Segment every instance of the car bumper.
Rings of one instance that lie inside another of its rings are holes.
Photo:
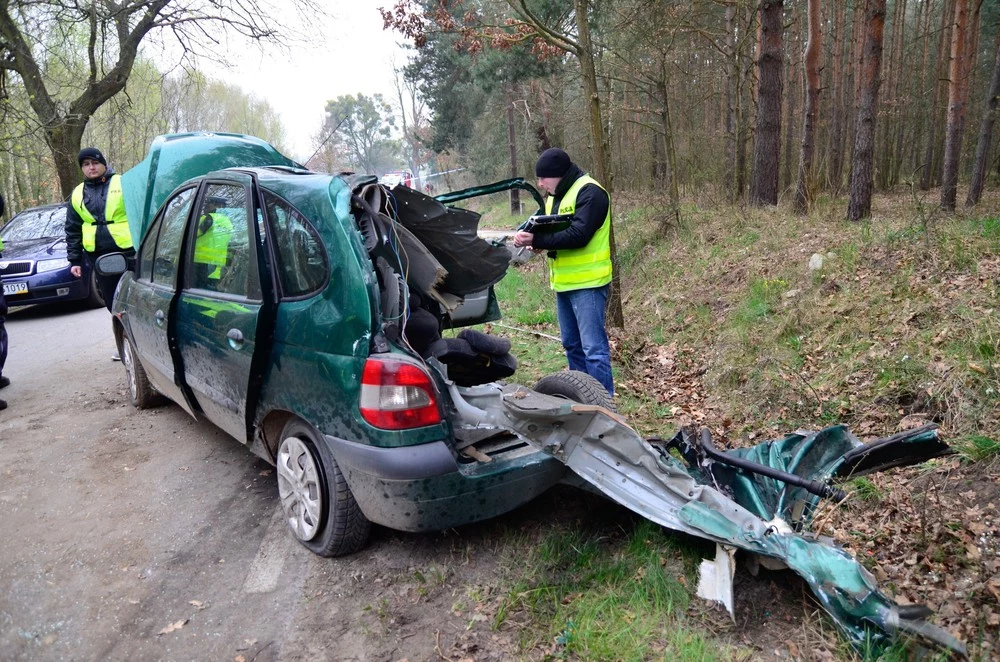
[[[26,283],[28,291],[20,294],[6,294],[5,298],[9,306],[16,306],[49,303],[59,301],[73,301],[87,298],[89,294],[88,283],[83,279],[74,277],[67,271],[59,271],[25,277],[9,276],[4,278],[3,282],[8,285],[19,283]]]
[[[505,445],[500,444],[490,454],[492,461],[482,462],[455,456],[444,441],[397,448],[380,448],[332,437],[325,437],[363,513],[372,522],[402,531],[433,531],[480,521],[508,512],[533,499],[565,477],[567,468],[561,462],[515,439]]]

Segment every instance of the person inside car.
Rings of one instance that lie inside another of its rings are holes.
[[[227,263],[228,250],[233,230],[233,223],[229,217],[217,211],[219,207],[226,204],[226,200],[219,196],[210,196],[206,198],[204,212],[199,220],[194,252],[195,272],[195,286],[210,289],[217,289],[218,282],[222,275],[222,269]]]

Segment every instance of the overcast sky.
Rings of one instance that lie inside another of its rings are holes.
[[[404,39],[397,33],[383,30],[379,6],[391,7],[394,0],[353,0],[336,3],[336,8],[328,9],[330,16],[324,19],[314,19],[310,29],[315,46],[291,45],[285,53],[269,48],[262,57],[258,49],[249,49],[233,69],[216,69],[210,65],[204,67],[209,75],[236,85],[266,101],[279,112],[284,122],[290,153],[286,155],[302,162],[312,154],[311,136],[317,133],[323,120],[325,103],[341,95],[382,93],[390,103],[394,102],[393,68],[404,66],[407,52],[399,45]]]

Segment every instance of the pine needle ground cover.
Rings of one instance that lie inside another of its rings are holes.
[[[618,407],[642,433],[668,436],[683,424],[709,427],[718,446],[749,446],[796,429],[843,423],[862,439],[874,439],[932,421],[958,454],[919,466],[877,474],[845,484],[853,498],[818,515],[813,529],[832,537],[862,561],[899,602],[927,604],[937,612],[935,621],[966,641],[973,659],[994,659],[1000,652],[1000,514],[1000,397],[1000,197],[987,198],[974,212],[945,217],[913,196],[877,197],[871,221],[858,224],[843,221],[843,201],[822,203],[806,218],[784,209],[683,209],[680,224],[665,224],[660,205],[616,195],[616,240],[626,326],[612,331]],[[771,614],[756,604],[737,603],[737,624],[716,617],[693,601],[688,609],[708,624],[723,659],[771,655],[777,649],[793,657],[850,659],[859,655],[845,647],[808,593],[781,572],[769,579],[746,580],[752,593],[762,580],[781,587],[760,597],[774,606]],[[537,258],[516,270],[517,285],[500,296],[506,324],[525,307],[540,314],[521,323],[557,338],[558,324],[545,318],[531,292],[545,292],[543,260]],[[514,339],[522,384],[562,367],[561,347],[549,337],[494,329]],[[578,624],[560,650],[579,659],[652,659],[676,649],[653,633],[651,647],[633,657],[598,653],[598,642],[581,643]],[[579,619],[555,613],[553,623]],[[800,616],[789,625],[789,608]]]

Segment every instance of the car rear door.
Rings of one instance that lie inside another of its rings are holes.
[[[202,185],[188,229],[183,268],[183,277],[176,308],[176,348],[184,368],[184,381],[204,416],[237,439],[248,441],[247,402],[259,331],[259,317],[264,306],[258,252],[259,239],[253,180],[250,175],[233,173],[227,181],[206,181]],[[213,232],[214,257],[204,246]]]
[[[129,284],[123,307],[123,316],[138,359],[155,389],[178,404],[191,415],[196,415],[183,386],[182,371],[178,369],[171,347],[170,337],[172,332],[174,298],[179,280],[179,267],[185,228],[198,189],[191,187],[177,192],[163,207],[153,222],[141,245],[137,271],[133,282]]]

